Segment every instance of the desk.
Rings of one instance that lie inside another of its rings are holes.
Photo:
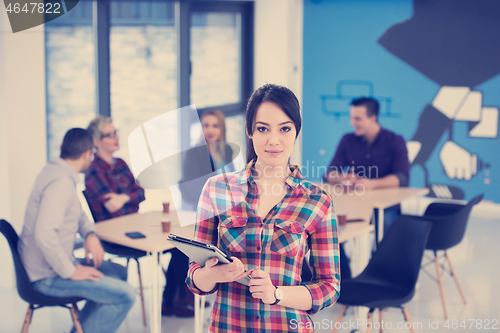
[[[315,182],[332,196],[334,203],[335,210],[338,214],[341,212],[347,214],[348,219],[356,218],[360,218],[364,220],[370,220],[373,213],[373,209],[378,208],[378,223],[377,227],[379,243],[383,237],[384,223],[384,209],[388,208],[401,203],[405,200],[413,198],[418,198],[428,194],[429,189],[425,188],[409,188],[403,187],[368,190],[361,193],[357,193],[352,190],[348,193],[345,193],[337,186]]]
[[[161,307],[159,299],[160,292],[158,276],[160,271],[157,261],[160,255],[165,251],[174,247],[167,239],[169,233],[162,233],[161,222],[162,219],[170,219],[172,222],[171,232],[177,235],[192,239],[194,232],[195,212],[186,212],[182,211],[164,214],[163,212],[154,211],[145,213],[136,213],[123,216],[96,223],[95,227],[100,239],[140,250],[146,251],[150,256],[152,261],[153,275],[152,297],[150,299],[149,313],[150,329],[151,333],[161,333]],[[127,232],[133,232],[136,231],[141,232],[147,238],[137,239],[131,239],[124,234]],[[179,221],[179,217],[186,220],[193,220],[193,225],[181,227]]]
[[[374,208],[378,208],[378,242],[382,241],[384,229],[384,209],[399,204],[405,200],[413,198],[419,198],[429,193],[429,188],[389,188],[387,189],[379,189],[366,191],[364,195],[367,202],[372,204]]]

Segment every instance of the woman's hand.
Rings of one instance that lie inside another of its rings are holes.
[[[206,261],[204,269],[210,272],[209,274],[214,278],[214,282],[218,283],[231,282],[236,281],[252,273],[252,271],[246,272],[243,263],[239,259],[235,257],[230,257],[233,261],[228,264],[217,265],[218,261],[218,257],[215,257]]]
[[[111,213],[114,213],[121,209],[130,199],[130,197],[126,194],[120,194],[112,193],[113,192],[103,195],[103,199],[106,200],[104,204],[105,208]]]
[[[251,274],[252,279],[250,279],[249,285],[249,289],[255,299],[256,298],[261,299],[263,303],[267,304],[271,304],[276,301],[275,292],[276,288],[273,284],[268,273],[257,268]]]
[[[218,260],[215,256],[214,258],[207,260],[204,267],[196,270],[193,275],[194,283],[200,290],[208,292],[214,288],[217,283],[231,282],[236,281],[250,275],[252,271],[245,272],[244,266],[238,258],[232,257],[230,258],[234,261],[228,264],[217,265]]]

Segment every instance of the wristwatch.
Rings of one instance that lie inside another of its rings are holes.
[[[92,235],[98,237],[97,233],[94,231],[90,231],[90,232],[86,234],[85,239],[85,240],[90,236]]]
[[[284,293],[282,289],[281,289],[276,286],[275,285],[276,290],[275,291],[275,295],[276,301],[269,305],[275,305],[279,303],[283,298],[284,297]]]

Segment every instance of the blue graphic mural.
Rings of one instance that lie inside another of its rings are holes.
[[[349,123],[348,110],[351,97],[372,96],[381,100],[380,125],[402,135],[406,139],[412,168],[410,186],[429,187],[431,196],[459,199],[469,199],[479,193],[485,193],[485,199],[500,202],[498,166],[499,162],[498,116],[500,77],[500,2],[493,0],[478,1],[468,0],[442,1],[337,1],[305,1],[304,8],[304,164],[320,166],[328,164],[342,135],[352,131]]]

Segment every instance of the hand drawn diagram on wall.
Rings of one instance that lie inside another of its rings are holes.
[[[378,100],[380,104],[380,110],[379,117],[393,117],[398,118],[402,116],[397,113],[393,113],[391,110],[391,105],[392,99],[388,97],[376,96],[374,94],[374,86],[371,81],[359,80],[342,80],[337,83],[336,94],[325,95],[321,95],[322,112],[327,115],[334,116],[338,119],[342,116],[349,117],[349,107],[350,101],[361,96],[368,97],[372,97]]]
[[[479,156],[466,150],[455,142],[453,132],[453,122],[468,122],[468,138],[498,138],[498,106],[483,105],[483,93],[473,88],[500,73],[500,1],[492,0],[477,1],[471,0],[437,1],[414,0],[414,16],[410,19],[392,26],[377,41],[390,52],[441,86],[439,92],[420,114],[418,127],[411,140],[407,143],[410,163],[421,166],[425,174],[425,184],[430,190],[430,196],[453,199],[464,199],[464,191],[458,187],[442,184],[432,184],[429,180],[429,172],[425,166],[434,149],[440,149],[439,155],[442,166],[449,179],[462,179],[468,181],[484,168],[489,173],[490,163],[484,162],[485,156]],[[448,138],[444,145],[438,147],[438,143],[447,132]],[[485,185],[490,179],[486,178]]]

